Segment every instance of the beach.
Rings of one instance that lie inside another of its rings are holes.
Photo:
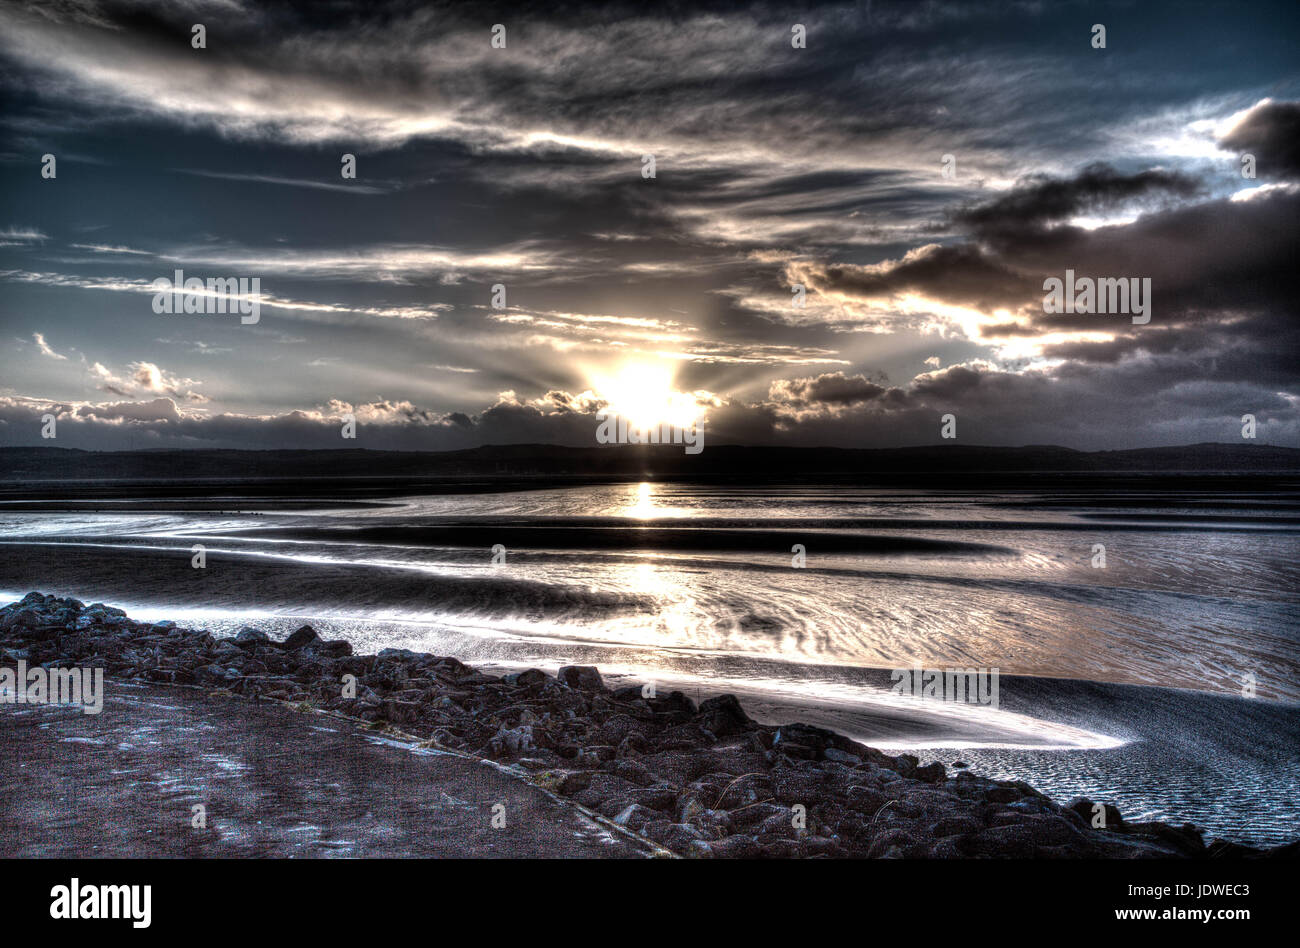
[[[536,669],[496,678],[449,658],[396,649],[356,656],[347,640],[324,640],[308,625],[279,642],[252,626],[227,639],[163,623],[134,622],[120,608],[32,593],[0,610],[0,658],[54,667],[105,669],[112,678],[198,688],[297,709],[335,713],[422,746],[513,764],[536,786],[554,792],[679,855],[704,858],[887,857],[918,858],[1008,857],[1213,858],[1293,855],[1296,843],[1264,850],[1206,836],[1196,825],[1131,819],[1107,801],[1075,798],[1062,805],[1024,782],[977,776],[964,761],[948,767],[910,754],[890,755],[806,722],[760,725],[731,694],[696,703],[678,690],[661,695],[651,684],[610,690],[595,667],[563,666],[554,677]]]
[[[661,693],[679,691],[695,704],[730,693],[763,725],[805,721],[892,754],[910,753],[1001,779],[1024,780],[1062,804],[1077,796],[1106,799],[1137,819],[1193,822],[1214,836],[1257,847],[1289,843],[1300,820],[1300,769],[1295,758],[1300,650],[1294,620],[1300,543],[1294,499],[1287,491],[1211,489],[996,489],[973,491],[807,485],[734,488],[657,481],[466,492],[459,483],[407,494],[378,479],[316,485],[230,480],[167,497],[118,483],[27,490],[0,505],[0,598],[14,602],[33,590],[115,604],[137,621],[164,622],[230,637],[249,625],[282,639],[304,623],[369,655],[393,648],[452,657],[494,676],[590,664],[613,689],[653,682]],[[999,705],[906,700],[892,693],[890,671],[917,667],[998,669]],[[1097,544],[1106,547],[1105,567],[1095,566]]]

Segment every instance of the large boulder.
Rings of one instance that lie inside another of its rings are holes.
[[[1066,804],[1065,809],[1076,813],[1088,826],[1093,827],[1100,822],[1102,828],[1122,832],[1126,825],[1119,809],[1110,803],[1097,804],[1090,799],[1083,797],[1076,797]]]
[[[723,737],[745,732],[753,728],[755,724],[744,712],[736,696],[729,693],[703,701],[699,706],[699,723],[718,737]]]
[[[351,644],[345,640],[330,640],[328,641],[320,641],[309,646],[308,647],[312,653],[325,658],[342,658],[351,656],[353,652]]]
[[[918,767],[914,771],[912,776],[916,779],[929,783],[943,783],[946,778],[946,770],[943,763],[936,761],[927,765]]]
[[[560,667],[556,678],[563,684],[576,690],[595,692],[603,692],[608,690],[604,684],[598,669],[593,666],[585,666],[572,665]]]
[[[297,650],[321,642],[320,637],[310,625],[303,625],[292,633],[280,646],[286,650]]]
[[[247,648],[253,647],[257,645],[269,643],[271,641],[268,635],[260,630],[247,626],[240,629],[234,639],[236,645]]]
[[[537,669],[529,669],[522,672],[506,675],[502,680],[507,684],[534,689],[541,688],[551,680],[549,676]]]

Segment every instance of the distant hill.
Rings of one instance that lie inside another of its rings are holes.
[[[952,485],[992,479],[1030,482],[1040,478],[1175,475],[1251,476],[1300,474],[1300,450],[1266,445],[1205,443],[1185,446],[1090,452],[1052,446],[999,447],[954,445],[875,449],[710,446],[699,455],[686,455],[679,445],[568,447],[549,445],[506,445],[447,452],[398,452],[355,450],[211,450],[96,452],[48,447],[0,448],[0,480],[10,492],[24,481],[151,482],[158,485],[250,479],[299,483],[317,492],[340,479],[386,480],[394,490],[446,480],[490,484],[505,480],[594,481],[654,478],[737,482],[776,481]]]

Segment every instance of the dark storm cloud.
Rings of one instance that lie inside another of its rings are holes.
[[[1005,196],[958,213],[957,220],[979,234],[997,234],[1006,229],[1025,230],[1068,219],[1081,214],[1110,210],[1161,196],[1188,198],[1202,191],[1204,185],[1189,175],[1161,169],[1153,169],[1126,175],[1101,162],[1086,166],[1078,175],[1068,178],[1054,178],[1039,175],[1022,182]]]
[[[1160,431],[1229,437],[1244,412],[1270,418],[1270,436],[1286,441],[1299,431],[1300,331],[1296,308],[1300,285],[1293,253],[1300,244],[1300,193],[1291,188],[1244,188],[1232,198],[1204,199],[1207,183],[1157,169],[1125,174],[1094,164],[1073,177],[1023,181],[1009,193],[954,215],[969,231],[958,243],[920,248],[896,260],[865,266],[795,263],[788,266],[789,279],[805,278],[820,293],[872,302],[912,293],[990,314],[998,307],[1015,318],[985,318],[980,331],[986,339],[1035,341],[1048,333],[1101,333],[1104,338],[1077,338],[1043,344],[1040,354],[1052,362],[1032,371],[1002,369],[991,363],[957,366],[916,377],[899,407],[952,408],[983,438],[1005,427],[1021,432],[1046,431],[1054,414],[1066,415],[1086,403],[1089,418],[1068,423],[1076,441],[1095,443],[1105,426],[1123,427],[1126,407]],[[1152,322],[1144,327],[1093,314],[1058,315],[1043,312],[1041,282],[1048,276],[1062,277],[1067,267],[1079,277],[1146,277],[1152,281]],[[1177,203],[1148,210],[1134,220],[1087,228],[1064,223],[1077,215],[1151,204],[1153,198],[1172,198]],[[1253,128],[1259,142],[1268,137],[1260,128],[1285,124],[1278,109],[1255,109],[1239,127]]]
[[[1134,260],[1135,247],[1124,246],[1111,253],[1103,248],[1107,236],[1069,225],[1050,226],[1081,214],[1112,210],[1164,196],[1186,198],[1202,193],[1205,186],[1189,175],[1155,169],[1125,175],[1102,163],[1093,163],[1072,177],[1056,178],[1033,176],[998,198],[959,211],[953,216],[970,233],[969,242],[921,246],[897,260],[865,266],[796,262],[787,269],[792,282],[806,282],[820,293],[882,299],[908,292],[990,313],[997,309],[1017,310],[1039,304],[1043,275],[1073,268],[1081,275],[1112,273],[1117,256]],[[1119,227],[1116,240],[1123,243],[1133,238],[1132,229]],[[1186,272],[1186,261],[1173,260],[1167,270]],[[1010,332],[1034,332],[1028,327]],[[1196,222],[1197,233],[1205,228]]]
[[[1275,351],[1280,332],[1290,339],[1289,326],[1294,323],[1294,301],[1300,286],[1292,249],[1300,243],[1300,193],[1277,191],[1245,200],[1221,199],[1149,214],[1130,224],[1088,230],[1066,226],[1038,235],[1031,228],[1013,237],[1005,234],[988,253],[995,260],[1035,275],[1038,291],[1019,301],[1036,331],[1098,328],[1098,316],[1046,314],[1041,309],[1041,280],[1047,276],[1061,276],[1068,267],[1081,277],[1121,276],[1151,278],[1153,298],[1152,326],[1168,328],[1196,326],[1218,327],[1227,335],[1244,336],[1263,352]],[[1142,347],[1147,327],[1115,327],[1136,348]]]
[[[883,386],[860,375],[848,376],[841,372],[823,374],[812,378],[782,379],[771,384],[768,400],[795,408],[814,406],[841,406],[870,401],[881,397],[890,391]]]
[[[1078,277],[1150,277],[1158,300],[1152,327],[1218,326],[1231,334],[1246,335],[1262,348],[1271,345],[1291,321],[1300,280],[1294,265],[1294,248],[1300,245],[1300,193],[1284,189],[1233,199],[1219,198],[1146,213],[1133,221],[1088,229],[1067,224],[1045,227],[1047,205],[1057,217],[1083,208],[1077,195],[1102,193],[1138,195],[1170,183],[1163,177],[1099,175],[1096,167],[1086,169],[1076,178],[1053,182],[1052,191],[1069,199],[1042,201],[1042,184],[1031,183],[987,204],[962,213],[974,232],[963,242],[919,248],[898,260],[864,266],[794,262],[787,267],[790,279],[806,278],[817,291],[876,300],[910,292],[988,312],[999,307],[1029,317],[1026,323],[987,322],[985,333],[1030,336],[1050,330],[1094,330],[1102,327],[1094,314],[1047,314],[1042,309],[1043,279],[1072,269]],[[1141,348],[1149,330],[1111,325],[1128,343],[1117,339],[1108,345]]]
[[[996,308],[1022,305],[1039,287],[1033,278],[986,253],[977,245],[959,244],[946,246],[934,244],[919,248],[897,261],[879,265],[857,266],[795,263],[789,269],[792,282],[805,282],[818,293],[873,298],[888,298],[906,292],[920,293],[929,298],[964,305],[988,312]]]
[[[1300,102],[1276,102],[1269,100],[1254,107],[1231,129],[1219,141],[1222,148],[1244,153],[1253,153],[1257,160],[1257,172],[1265,177],[1300,178]]]

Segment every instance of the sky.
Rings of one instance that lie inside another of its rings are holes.
[[[1290,3],[528,4],[141,2],[0,3],[0,444],[88,448],[357,448],[440,450],[506,443],[594,444],[599,409],[698,423],[714,443],[882,447],[939,443],[945,414],[958,443],[1112,449],[1242,439],[1243,415],[1255,416],[1258,441],[1300,447],[1300,267],[1300,7]],[[186,277],[259,280],[257,322],[226,313],[156,313],[154,280]],[[1115,312],[1048,312],[1046,280],[1076,278],[1150,281],[1148,322]]]

